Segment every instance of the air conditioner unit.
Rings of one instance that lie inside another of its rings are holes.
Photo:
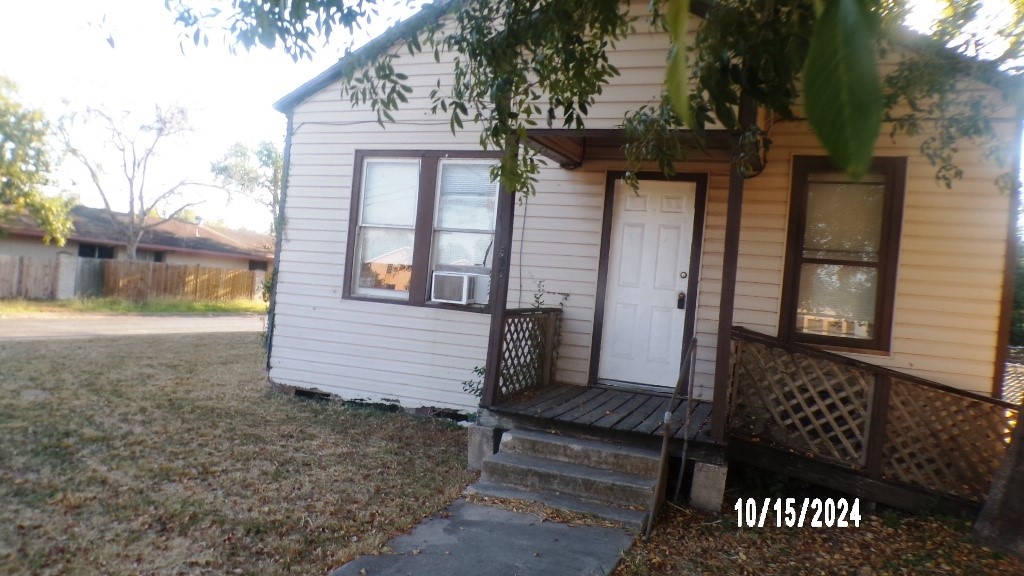
[[[431,290],[431,301],[436,302],[459,304],[484,304],[488,302],[490,287],[490,277],[486,275],[452,272],[433,272]]]

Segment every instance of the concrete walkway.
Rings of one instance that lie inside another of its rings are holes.
[[[94,314],[70,315],[47,315],[26,317],[0,317],[0,340],[44,340],[151,334],[176,334],[230,332],[258,332],[264,329],[265,316],[253,315],[204,316],[192,315],[98,315]]]
[[[428,519],[415,528],[410,534],[397,537],[388,544],[393,554],[360,557],[334,571],[330,576],[395,576],[418,575],[475,576],[524,576],[529,575],[606,576],[615,568],[622,554],[631,544],[634,534],[624,529],[593,526],[573,526],[549,521],[533,516],[457,500],[440,517]]]

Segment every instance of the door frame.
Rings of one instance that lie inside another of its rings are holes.
[[[667,177],[660,172],[638,172],[637,177],[641,180],[692,182],[696,184],[691,251],[687,287],[686,318],[683,331],[683,340],[679,351],[680,357],[694,334],[700,267],[701,261],[709,174],[692,172],[680,173]],[[599,382],[598,373],[603,330],[611,235],[615,195],[615,183],[625,175],[625,171],[609,171],[606,176],[606,180],[594,316],[588,379],[588,385],[593,386]]]

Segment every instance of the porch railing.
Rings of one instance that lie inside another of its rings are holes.
[[[498,404],[527,392],[554,383],[554,375],[561,320],[561,310],[556,308],[523,308],[506,310],[501,346],[502,347],[498,369],[497,388],[494,395],[494,403]]]
[[[876,480],[910,485],[944,496],[982,503],[1000,465],[1019,417],[1019,405],[975,394],[814,348],[788,343],[738,327],[732,333],[735,348],[731,390],[730,431],[732,437],[786,450],[841,466]]]

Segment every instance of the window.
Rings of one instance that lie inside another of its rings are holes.
[[[78,253],[79,257],[87,258],[108,259],[114,259],[114,248],[110,246],[105,246],[92,244],[80,243],[79,246]]]
[[[166,262],[165,252],[161,251],[138,250],[136,257],[137,260],[142,261],[160,263]]]
[[[346,275],[348,280],[344,292],[346,297],[423,305],[428,303],[485,304],[488,298],[498,201],[498,185],[490,180],[491,169],[496,162],[491,155],[476,153],[449,154],[434,152],[357,152]]]
[[[782,336],[797,341],[849,348],[888,351],[892,320],[899,235],[905,177],[905,158],[875,158],[867,175],[857,182],[835,169],[826,157],[794,157],[789,241],[781,327]]]

